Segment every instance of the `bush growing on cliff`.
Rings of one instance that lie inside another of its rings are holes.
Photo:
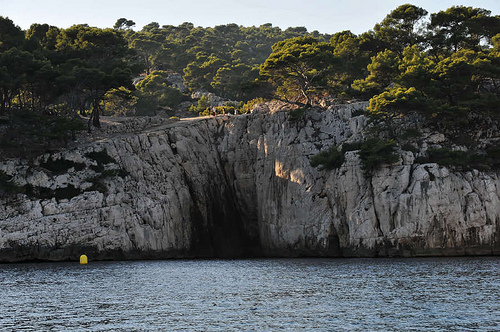
[[[64,146],[71,140],[75,139],[77,133],[86,129],[85,123],[80,118],[72,118],[57,114],[51,115],[43,114],[24,109],[12,113],[8,121],[8,125],[3,132],[0,133],[0,149],[3,151],[0,155],[0,159],[13,156],[19,156],[21,151],[26,156],[33,154],[37,154],[45,150],[59,148]]]
[[[367,171],[372,171],[378,167],[384,164],[391,164],[396,162],[399,160],[399,156],[393,151],[397,143],[393,140],[382,140],[378,138],[371,138],[362,143],[359,155],[363,164],[363,169]]]
[[[291,121],[295,121],[299,120],[303,118],[306,112],[306,108],[300,107],[301,108],[294,109],[289,111],[290,115],[289,120]]]
[[[399,160],[399,156],[394,151],[397,142],[393,140],[382,140],[378,138],[370,138],[363,142],[344,143],[340,149],[338,145],[333,145],[327,150],[314,155],[310,160],[310,165],[313,167],[321,166],[320,170],[326,169],[328,170],[340,168],[345,159],[345,153],[348,151],[352,151],[359,150],[360,158],[363,164],[363,169],[367,171],[372,171],[384,164],[391,164]]]
[[[500,145],[496,146],[493,146],[486,149],[486,153],[488,165],[490,165],[492,169],[499,170],[500,170]]]
[[[255,98],[251,100],[242,105],[240,109],[240,113],[245,114],[251,112],[255,106],[256,105],[260,103],[265,103],[267,100],[263,98]]]
[[[313,167],[321,166],[320,170],[327,169],[329,170],[341,167],[345,159],[345,153],[349,151],[354,151],[359,150],[360,158],[363,164],[363,169],[370,172],[383,164],[390,164],[399,160],[399,156],[394,151],[397,142],[393,140],[382,140],[378,138],[370,138],[363,142],[344,143],[340,149],[338,145],[333,145],[327,150],[314,155],[310,160],[310,165]]]
[[[473,169],[477,169],[482,171],[495,170],[500,169],[500,146],[491,146],[482,151],[455,151],[445,147],[437,149],[429,149],[426,157],[421,157],[417,159],[417,162],[422,163],[436,163],[443,166],[454,168],[459,170],[466,171]]]
[[[344,151],[340,150],[337,145],[331,145],[327,151],[322,151],[310,158],[310,165],[313,167],[318,167],[319,165],[319,170],[325,170],[323,169],[330,170],[340,168],[344,161]]]
[[[454,151],[448,148],[440,148],[438,149],[432,149],[428,150],[427,154],[427,158],[418,160],[421,161],[434,162],[444,166],[450,166],[463,168],[467,168],[470,164],[470,153],[467,151]]]
[[[201,115],[210,115],[208,114],[203,113],[208,111],[210,111],[210,101],[208,96],[204,95],[198,100],[198,101],[196,105],[191,105],[189,109],[189,112],[195,113]]]

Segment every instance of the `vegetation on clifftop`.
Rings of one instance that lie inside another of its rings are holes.
[[[8,18],[0,17],[0,141],[3,146],[24,144],[18,133],[30,131],[14,121],[29,111],[40,121],[38,135],[45,137],[43,145],[47,148],[54,135],[64,142],[82,127],[71,122],[44,119],[88,117],[88,129],[99,126],[100,114],[131,115],[151,115],[160,109],[171,109],[186,101],[191,102],[193,112],[207,115],[207,100],[192,100],[190,92],[203,90],[234,101],[225,111],[245,111],[257,101],[274,98],[298,105],[303,111],[327,95],[342,100],[356,98],[370,100],[368,112],[373,119],[389,131],[389,139],[394,139],[400,119],[409,116],[423,117],[427,123],[448,135],[457,137],[471,129],[500,119],[500,17],[483,8],[456,6],[430,15],[425,9],[406,3],[396,8],[371,30],[358,35],[346,30],[330,35],[300,27],[283,30],[268,23],[257,27],[244,27],[234,24],[203,28],[187,22],[177,26],[152,23],[135,32],[133,20],[119,18],[113,28],[105,29],[76,25],[66,29],[36,23],[24,32]],[[178,90],[179,73],[188,89]],[[53,123],[60,123],[66,129],[54,128]]]

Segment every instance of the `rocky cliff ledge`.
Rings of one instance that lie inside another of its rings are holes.
[[[348,152],[342,168],[331,171],[319,171],[309,165],[309,157],[333,144],[360,140],[363,136],[366,118],[353,112],[367,107],[365,103],[329,107],[328,111],[309,111],[303,120],[289,121],[290,113],[276,105],[261,105],[253,114],[182,121],[137,133],[125,133],[56,153],[46,154],[33,160],[11,160],[0,163],[0,169],[9,180],[11,192],[0,197],[0,261],[7,262],[29,260],[60,260],[77,259],[83,252],[93,259],[133,259],[199,257],[307,256],[347,257],[364,256],[474,255],[500,253],[500,179],[498,174],[477,172],[453,172],[436,164],[416,164],[412,151],[400,151],[400,161],[366,175],[356,152]]]

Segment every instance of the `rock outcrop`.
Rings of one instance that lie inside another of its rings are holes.
[[[342,168],[330,171],[321,171],[309,166],[309,157],[335,144],[363,139],[367,119],[362,115],[354,116],[355,112],[366,107],[365,103],[329,107],[328,111],[309,111],[302,120],[289,121],[289,112],[278,105],[260,105],[249,115],[180,121],[138,133],[125,133],[56,153],[47,154],[33,160],[11,160],[0,163],[0,169],[9,181],[11,191],[0,198],[0,261],[45,260],[70,260],[85,252],[92,259],[137,259],[193,257],[308,256],[346,257],[359,256],[488,255],[500,253],[500,179],[498,174],[475,171],[453,172],[436,164],[416,164],[413,152],[401,150],[399,162],[369,173],[363,170],[357,152],[348,152]]]

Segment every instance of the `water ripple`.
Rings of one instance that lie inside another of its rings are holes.
[[[500,258],[444,258],[440,259],[279,259],[183,261],[93,262],[86,266],[70,263],[12,264],[0,265],[0,331],[155,331],[159,330],[192,331],[302,331],[306,330],[341,331],[485,331],[500,330]]]

